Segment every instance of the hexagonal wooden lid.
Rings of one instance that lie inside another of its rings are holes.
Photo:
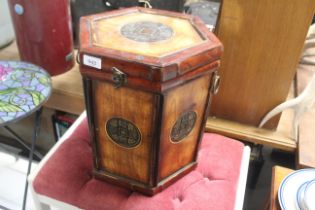
[[[189,20],[180,18],[148,13],[141,11],[136,11],[138,12],[129,13],[122,15],[111,17],[112,16],[107,17],[105,16],[99,19],[93,20],[91,23],[91,32],[92,44],[99,47],[106,48],[147,56],[159,57],[171,54],[184,49],[198,45],[205,40],[196,30]]]
[[[149,66],[160,71],[159,76],[148,76],[148,80],[153,78],[159,81],[165,81],[171,79],[217,60],[219,60],[222,49],[220,41],[207,29],[205,25],[199,18],[184,14],[166,11],[142,8],[137,7],[118,10],[92,15],[81,18],[80,25],[80,57],[82,60],[82,54],[85,54],[107,59],[107,63],[102,61],[102,69],[109,67],[105,65],[109,63],[108,59],[113,59],[117,65],[116,61],[136,63]],[[140,75],[128,69],[122,69],[130,75],[136,75]]]

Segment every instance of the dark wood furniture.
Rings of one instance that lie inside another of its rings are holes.
[[[90,128],[94,146],[94,173],[96,177],[151,195],[155,194],[191,170],[196,166],[196,156],[208,114],[211,96],[216,90],[218,82],[217,73],[222,46],[218,39],[209,31],[199,18],[178,13],[134,7],[85,17],[80,20],[80,70],[83,77],[86,102]]]

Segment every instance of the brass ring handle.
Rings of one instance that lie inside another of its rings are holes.
[[[76,61],[80,66],[81,64],[79,55],[80,55],[79,51],[78,53],[77,51],[76,57]]]
[[[215,72],[212,78],[211,92],[214,94],[217,94],[219,90],[220,83],[220,79],[221,81],[219,74],[218,76],[218,72]]]

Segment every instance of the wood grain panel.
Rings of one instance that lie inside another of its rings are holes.
[[[95,116],[95,128],[98,144],[99,163],[101,168],[113,174],[117,174],[123,176],[145,183],[149,183],[149,178],[150,150],[153,138],[152,134],[153,130],[153,122],[155,99],[155,95],[150,93],[123,87],[119,88],[114,88],[112,84],[104,82],[93,81],[93,84],[95,104],[94,110]],[[125,148],[114,143],[107,134],[105,128],[106,122],[113,117],[119,117],[128,120],[138,127],[141,133],[141,144],[134,148]]]
[[[286,168],[279,166],[274,166],[272,169],[272,181],[271,185],[270,202],[270,210],[281,210],[278,199],[278,190],[283,179],[288,175],[293,172],[294,172],[294,170]]]
[[[310,22],[315,10],[315,0],[254,0],[250,1],[246,0],[230,0],[223,2],[218,32],[218,36],[224,46],[225,50],[222,59],[222,66],[220,73],[222,77],[222,81],[219,93],[214,98],[211,115],[221,118],[251,125],[257,126],[265,114],[274,107],[285,100],[289,90],[290,84],[294,76],[299,58]],[[272,129],[276,128],[279,117],[270,121],[265,127]]]
[[[199,132],[205,110],[206,103],[210,82],[210,75],[199,77],[199,78],[184,85],[175,88],[165,94],[164,99],[161,133],[160,153],[159,164],[159,181],[175,172],[186,165],[194,161],[195,159],[194,155],[196,150]],[[179,116],[188,111],[194,111],[197,115],[197,119],[194,127],[190,133],[183,139],[180,142],[176,143],[171,142],[170,137],[172,128]]]
[[[251,142],[256,144],[260,144],[287,151],[291,152],[295,152],[297,149],[297,144],[294,139],[290,136],[290,132],[286,130],[279,130],[276,132],[270,130],[258,128],[253,126],[246,125],[216,118],[209,117],[207,121],[205,131],[208,132],[216,133],[236,139],[239,139],[247,142]]]

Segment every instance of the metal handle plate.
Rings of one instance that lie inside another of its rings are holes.
[[[126,74],[117,68],[116,67],[112,67],[111,69],[113,73],[113,75],[112,79],[114,82],[114,87],[117,88],[118,88],[127,83],[127,74]]]

